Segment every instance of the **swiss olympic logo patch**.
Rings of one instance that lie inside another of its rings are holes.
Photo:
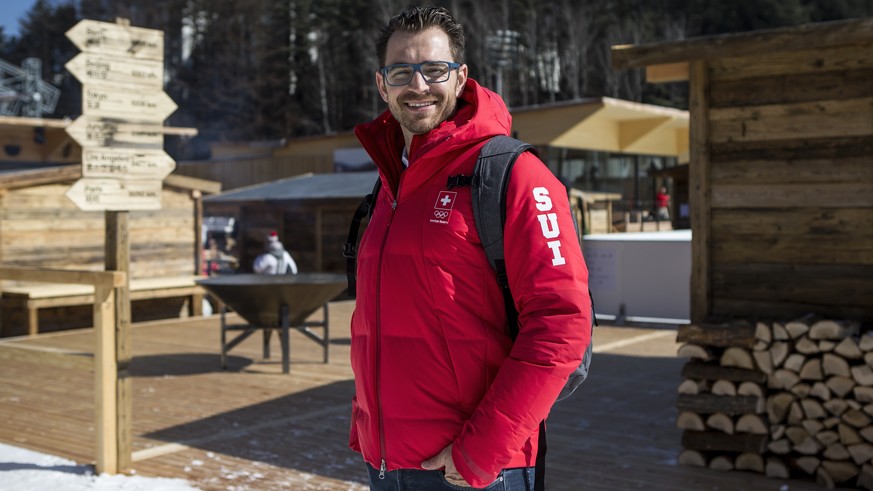
[[[438,196],[434,206],[433,216],[430,220],[431,223],[436,223],[447,224],[448,220],[453,208],[457,193],[453,191],[441,191]]]

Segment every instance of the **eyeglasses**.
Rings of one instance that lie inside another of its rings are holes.
[[[401,63],[389,65],[380,69],[384,79],[389,86],[403,86],[409,84],[412,80],[416,72],[421,74],[426,83],[430,84],[446,82],[449,78],[452,70],[459,69],[461,65],[458,63],[442,61],[428,61],[418,64],[411,64]]]

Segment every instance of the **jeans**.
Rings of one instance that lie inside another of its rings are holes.
[[[383,480],[379,478],[379,471],[368,464],[367,468],[369,473],[371,491],[453,491],[476,490],[499,491],[534,491],[534,476],[535,472],[533,467],[506,469],[500,472],[496,481],[483,488],[476,488],[460,486],[449,483],[444,477],[444,472],[440,470],[432,471],[412,469],[402,469],[386,472]]]

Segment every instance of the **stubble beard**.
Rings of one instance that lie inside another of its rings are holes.
[[[436,95],[437,100],[435,105],[443,107],[441,111],[431,115],[423,116],[414,114],[407,110],[405,102],[415,102],[417,98],[413,97],[408,97],[398,100],[389,106],[393,115],[399,122],[402,127],[412,134],[423,134],[427,133],[435,128],[441,123],[449,118],[454,113],[457,101],[451,94],[448,95]]]

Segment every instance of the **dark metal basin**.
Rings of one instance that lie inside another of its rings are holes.
[[[296,275],[270,275],[248,274],[219,275],[197,280],[198,284],[218,298],[252,325],[261,326],[280,326],[280,307],[284,304],[288,306],[289,325],[293,327],[302,324],[307,317],[344,291],[347,286],[347,279],[344,275],[324,273],[303,273]]]

